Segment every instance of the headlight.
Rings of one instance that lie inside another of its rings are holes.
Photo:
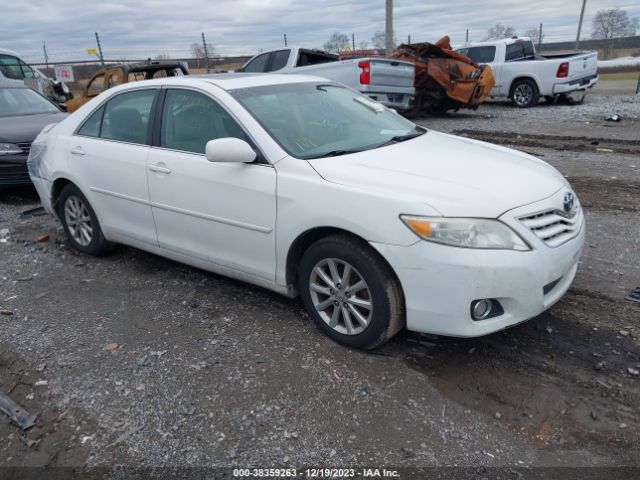
[[[23,153],[23,150],[18,146],[14,144],[8,143],[0,143],[0,155],[10,155]]]
[[[505,224],[497,220],[487,219],[428,217],[401,215],[401,220],[415,233],[421,238],[428,241],[453,246],[460,247],[486,249],[503,249],[523,251],[531,250],[528,244],[515,232]]]

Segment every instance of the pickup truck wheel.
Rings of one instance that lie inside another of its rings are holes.
[[[58,211],[58,215],[61,221],[68,240],[73,248],[83,253],[96,256],[102,255],[112,250],[113,245],[105,239],[99,224],[96,214],[86,198],[80,190],[73,184],[67,184],[62,190],[57,205]]]
[[[519,108],[526,108],[536,104],[538,101],[540,95],[536,83],[529,79],[523,79],[515,82],[512,87],[510,97],[513,105]]]
[[[318,327],[333,340],[348,346],[363,349],[372,349],[384,343],[397,333],[404,325],[404,299],[398,279],[390,268],[368,244],[352,237],[340,234],[323,238],[309,247],[302,257],[298,273],[298,288],[306,309]]]

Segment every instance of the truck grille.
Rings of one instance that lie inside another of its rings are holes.
[[[21,143],[17,143],[16,145],[20,147],[23,151],[25,154],[29,154],[32,142],[23,142]]]
[[[583,222],[583,215],[579,205],[576,210],[570,214],[564,212],[556,209],[549,210],[523,217],[518,219],[549,247],[557,247],[564,244],[577,236],[582,228]]]

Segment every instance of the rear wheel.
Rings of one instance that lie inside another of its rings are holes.
[[[537,103],[540,96],[537,86],[533,80],[527,79],[522,79],[515,82],[512,87],[510,97],[513,105],[520,108],[526,108],[534,105]]]
[[[404,324],[404,300],[399,283],[393,271],[366,243],[346,235],[334,235],[320,240],[312,245],[304,254],[301,260],[298,275],[298,287],[307,311],[320,329],[337,342],[356,348],[371,349],[384,343],[399,331]]]
[[[97,217],[94,211],[86,198],[78,188],[72,184],[67,184],[61,191],[57,206],[58,210],[58,215],[62,223],[66,236],[73,248],[83,253],[94,255],[101,255],[111,250],[112,246],[105,238],[100,227]]]

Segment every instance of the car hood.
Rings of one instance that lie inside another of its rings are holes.
[[[310,160],[309,162],[322,178],[330,182],[375,191],[401,199],[426,204],[446,216],[490,217],[495,219],[508,210],[546,198],[568,184],[559,172],[546,163],[529,155],[510,149],[478,141],[430,131],[412,140],[354,154]]]
[[[0,116],[0,141],[12,143],[32,142],[46,125],[62,121],[68,114],[62,112],[58,113],[51,113],[4,117]]]

